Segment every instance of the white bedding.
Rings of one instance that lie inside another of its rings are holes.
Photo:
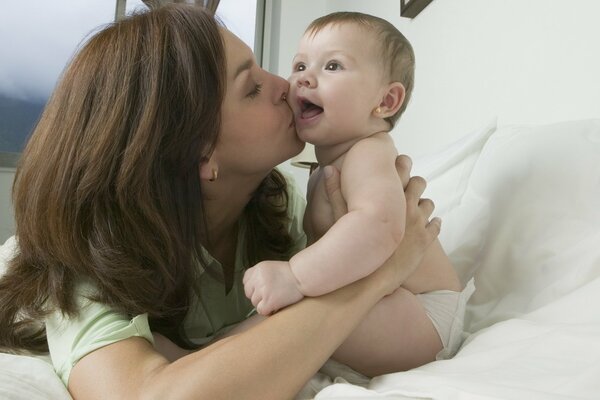
[[[441,241],[457,268],[463,282],[474,276],[477,289],[467,307],[466,327],[468,338],[453,360],[437,361],[413,370],[374,378],[366,388],[346,383],[339,378],[316,395],[316,399],[375,399],[379,398],[460,399],[599,399],[600,392],[600,119],[539,126],[509,126],[496,129],[494,123],[472,134],[445,151],[415,160],[415,172],[429,179],[426,195],[436,200],[436,213],[443,218]],[[69,399],[68,394],[46,361],[0,354],[0,399]]]
[[[375,399],[379,398],[464,399],[600,399],[600,120],[568,122],[544,126],[514,126],[497,129],[483,146],[459,201],[449,205],[444,203],[444,191],[451,182],[465,183],[444,170],[430,181],[429,195],[442,205],[443,231],[440,239],[456,265],[464,281],[474,275],[477,288],[467,307],[466,328],[470,335],[457,355],[451,360],[434,362],[411,371],[375,377],[366,388],[340,383],[327,387],[317,395],[316,399]],[[417,159],[415,169],[421,168],[424,177],[433,172],[428,166],[419,167]],[[462,160],[452,168],[469,169],[470,164]]]

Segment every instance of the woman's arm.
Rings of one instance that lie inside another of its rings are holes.
[[[308,298],[282,311],[243,333],[225,338],[214,344],[171,363],[153,349],[152,345],[144,339],[131,338],[106,346],[87,355],[74,366],[70,376],[69,389],[75,399],[137,398],[178,399],[204,398],[209,399],[285,399],[293,397],[353,330],[372,307],[393,288],[392,280],[403,274],[388,267],[354,284],[319,298]]]
[[[210,346],[170,363],[144,339],[131,338],[106,346],[85,356],[73,367],[69,382],[69,390],[75,399],[142,398],[273,399],[292,398],[319,368],[356,328],[372,308],[385,296],[394,292],[418,265],[426,247],[440,232],[437,220],[427,223],[430,211],[420,206],[418,200],[424,188],[423,180],[413,179],[407,190],[407,231],[405,235],[403,252],[364,279],[321,297],[306,299],[285,309],[246,331],[223,339]],[[412,228],[408,228],[408,220],[413,221]]]

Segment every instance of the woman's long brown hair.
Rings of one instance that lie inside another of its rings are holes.
[[[98,288],[94,299],[129,315],[148,313],[154,329],[163,332],[179,343],[183,343],[179,327],[189,307],[191,287],[194,281],[194,261],[199,258],[201,244],[207,242],[198,165],[212,153],[220,127],[221,104],[224,96],[226,68],[224,46],[214,17],[197,6],[172,5],[124,19],[95,34],[75,56],[63,74],[37,125],[17,167],[13,189],[18,250],[0,281],[0,349],[48,350],[42,320],[53,309],[73,317],[77,312],[73,290],[78,282],[86,280]],[[249,241],[250,259],[282,258],[289,247],[289,238],[285,233],[286,183],[276,170],[260,186],[247,210],[252,233],[259,236]]]

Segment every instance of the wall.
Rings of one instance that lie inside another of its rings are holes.
[[[5,240],[13,234],[14,230],[14,216],[10,200],[12,184],[14,177],[14,169],[4,168],[0,167],[0,245],[4,243]]]
[[[415,156],[444,147],[497,116],[499,124],[528,123],[534,124],[586,118],[600,118],[600,54],[598,50],[600,3],[596,0],[580,0],[567,2],[559,0],[435,0],[413,20],[400,17],[399,0],[366,1],[362,0],[272,0],[281,3],[280,39],[277,63],[272,71],[287,77],[290,71],[290,63],[304,28],[315,16],[316,11],[330,12],[339,10],[360,11],[386,18],[401,30],[413,44],[417,61],[415,89],[410,105],[393,132],[399,151]]]
[[[328,1],[310,0],[266,0],[265,15],[265,33],[264,42],[265,50],[262,61],[263,68],[287,78],[291,71],[291,63],[297,49],[297,45],[309,22],[328,12],[327,5]],[[308,177],[308,170],[291,166],[289,160],[279,167],[293,176],[298,183],[299,188],[304,194]]]
[[[370,13],[387,19],[399,28],[413,44],[417,59],[416,88],[410,105],[393,133],[399,151],[415,156],[443,147],[496,116],[500,124],[523,123],[546,123],[563,120],[600,117],[600,54],[598,50],[600,3],[596,0],[578,0],[568,2],[561,0],[435,0],[414,20],[399,17],[399,0],[266,0],[266,21],[273,29],[264,41],[272,45],[265,54],[265,68],[287,78],[298,41],[309,22],[320,15],[337,10],[352,10]],[[10,208],[10,191],[13,173],[0,169],[0,243],[13,231],[12,212]],[[307,171],[286,164],[281,167],[295,175],[301,188],[305,187]]]

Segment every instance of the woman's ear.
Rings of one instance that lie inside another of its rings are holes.
[[[387,91],[384,95],[383,99],[378,107],[379,111],[378,116],[382,118],[386,118],[392,116],[399,110],[402,105],[404,101],[406,92],[404,86],[399,82],[392,82],[388,87]]]
[[[204,180],[212,182],[216,181],[218,178],[218,164],[217,164],[214,152],[209,159],[201,162],[199,166],[199,171],[200,179],[204,181]]]

